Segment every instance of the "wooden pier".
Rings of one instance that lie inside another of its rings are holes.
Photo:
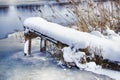
[[[48,36],[36,31],[32,29],[27,28],[29,27],[24,27],[24,30],[28,29],[30,30],[26,33],[24,33],[25,41],[25,42],[28,41],[28,54],[31,55],[32,39],[38,37],[40,37],[40,52],[50,52],[48,51],[47,50],[48,43],[53,43],[51,44],[57,45],[55,46],[59,49],[63,49],[62,48],[69,45],[63,43]],[[26,56],[26,53],[25,54]]]

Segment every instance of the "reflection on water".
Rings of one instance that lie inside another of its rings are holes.
[[[35,16],[39,16],[44,18],[48,20],[49,21],[57,23],[64,25],[71,24],[73,22],[70,16],[71,16],[66,8],[69,5],[64,5],[61,3],[62,4],[57,5],[59,4],[49,4],[33,5],[20,5],[12,6],[4,7],[0,7],[0,29],[1,27],[0,32],[0,38],[2,38],[6,37],[8,33],[14,32],[16,30],[23,30],[23,22],[26,18]],[[22,20],[19,20],[20,19]]]
[[[16,29],[21,28],[21,25],[18,19],[17,13],[15,8],[13,7],[15,6],[10,6],[10,7],[6,9],[7,8],[4,8],[0,9],[0,38],[3,38],[4,37],[9,33],[13,32],[15,28]]]
[[[0,6],[0,15],[6,15],[8,12],[9,6]]]

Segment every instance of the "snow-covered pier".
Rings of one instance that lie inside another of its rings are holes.
[[[86,40],[87,36],[81,37],[78,36],[83,36],[78,34],[79,32],[80,34],[80,32],[74,29],[68,28],[69,27],[64,27],[58,24],[49,22],[39,17],[32,17],[34,18],[29,18],[25,20],[24,24],[25,32],[26,36],[25,34],[26,39],[28,39],[28,42],[27,43],[31,44],[31,39],[35,37],[40,36],[41,38],[41,49],[43,46],[42,46],[43,44],[42,43],[45,43],[44,46],[45,46],[46,45],[46,40],[48,40],[56,44],[60,47],[65,46],[78,45],[75,47],[80,48],[86,48],[89,44],[85,41],[83,41],[84,37]],[[25,50],[26,53],[30,53],[30,46],[31,48],[30,44],[29,47],[28,51]],[[45,42],[42,42],[43,40],[43,38]]]
[[[39,37],[40,37],[40,51],[46,51],[46,48],[48,41],[53,43],[57,45],[57,47],[63,50],[64,50],[63,48],[67,46],[69,47],[74,46],[74,49],[78,50],[82,50],[79,52],[82,53],[86,55],[89,53],[89,57],[93,58],[95,57],[97,58],[95,62],[99,64],[103,64],[104,65],[102,62],[105,62],[105,66],[106,66],[106,61],[107,60],[109,62],[108,60],[113,61],[119,63],[120,61],[120,36],[113,31],[109,29],[106,30],[106,32],[107,36],[102,35],[99,31],[94,31],[90,33],[85,32],[81,32],[74,29],[59,25],[59,24],[49,22],[46,20],[42,18],[38,17],[32,17],[30,18],[29,18],[24,21],[25,35],[25,46],[24,51],[25,55],[30,55],[31,51],[31,42],[32,38]],[[68,56],[71,56],[71,52],[66,50],[63,52],[63,56],[66,58],[71,58]],[[89,51],[83,51],[87,49],[88,49],[89,47]],[[117,65],[117,69],[120,69],[118,66],[118,63]],[[81,55],[76,55],[76,57],[80,56]],[[105,60],[105,61],[101,61],[101,59]],[[113,63],[109,63],[111,64],[113,65]],[[67,56],[67,57],[64,56],[68,55]],[[70,48],[65,48],[68,49]],[[82,51],[84,52],[81,52]],[[115,65],[116,67],[116,64]]]

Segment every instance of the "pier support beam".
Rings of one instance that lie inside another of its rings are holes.
[[[44,37],[41,37],[40,42],[40,51],[42,52],[46,51],[47,41]]]
[[[25,56],[29,56],[31,53],[31,45],[32,39],[29,33],[27,34],[25,34],[25,39],[24,50],[24,54]]]
[[[31,44],[32,40],[30,36],[29,38],[28,43],[28,53],[30,56],[31,52],[31,47],[32,45]]]
[[[57,45],[58,48],[61,49],[62,49],[63,46],[61,42],[58,42]]]

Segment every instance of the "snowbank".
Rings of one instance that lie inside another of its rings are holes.
[[[117,42],[116,39],[114,40],[104,38],[100,37],[101,35],[99,37],[85,32],[81,32],[74,29],[62,26],[58,24],[49,22],[43,19],[44,18],[36,17],[32,17],[27,19],[24,22],[24,26],[39,32],[61,42],[69,45],[70,46],[74,45],[76,49],[77,48],[87,48],[88,46],[95,47],[101,47],[102,52],[101,52],[104,59],[110,59],[108,60],[119,61],[120,63],[120,36],[117,36]]]

